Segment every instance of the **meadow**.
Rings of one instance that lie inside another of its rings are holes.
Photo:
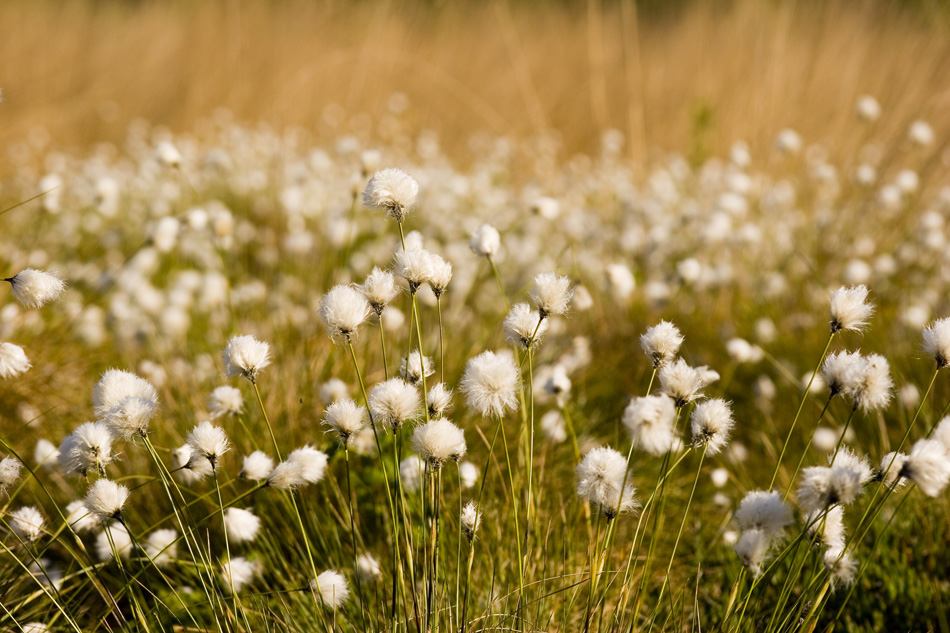
[[[3,82],[0,182],[0,534],[0,631],[948,631],[948,483],[950,476],[949,150],[948,67],[950,35],[940,6],[861,3],[518,4],[72,3],[36,2],[0,6]]]

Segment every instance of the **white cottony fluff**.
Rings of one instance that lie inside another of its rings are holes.
[[[299,464],[301,468],[300,475],[307,483],[318,483],[323,477],[325,472],[328,459],[325,453],[316,449],[309,445],[306,445],[291,452],[287,459],[288,462]]]
[[[30,542],[37,540],[42,535],[44,530],[45,519],[40,511],[36,508],[32,506],[24,506],[9,513],[8,525],[20,540]]]
[[[117,369],[110,369],[103,373],[93,390],[93,403],[96,415],[100,417],[107,416],[114,408],[119,406],[129,399],[139,399],[157,406],[158,400],[158,394],[154,386],[148,381],[130,372]]]
[[[243,411],[243,397],[239,389],[225,384],[214,389],[210,395],[209,404],[209,412],[212,419],[228,415],[240,415]]]
[[[673,445],[674,435],[673,427],[675,412],[674,401],[669,397],[660,393],[660,395],[633,398],[624,411],[622,421],[630,433],[633,443],[638,448],[654,455],[660,455],[669,451]]]
[[[332,338],[335,342],[344,342],[357,335],[359,326],[368,319],[372,309],[363,292],[353,286],[345,285],[336,285],[322,297],[319,314]]]
[[[656,368],[661,367],[675,358],[684,340],[679,330],[673,323],[663,320],[656,325],[649,328],[640,338],[641,347]]]
[[[311,580],[310,586],[315,595],[319,596],[321,600],[324,604],[332,609],[336,609],[343,605],[349,596],[349,589],[345,578],[337,572],[332,570],[328,570],[318,575],[316,579]]]
[[[576,489],[579,496],[599,506],[608,519],[614,518],[617,514],[635,510],[640,506],[634,498],[635,490],[629,480],[626,459],[617,451],[608,447],[598,447],[589,451],[576,469]]]
[[[393,378],[374,386],[369,395],[369,409],[374,423],[381,425],[395,432],[406,422],[419,416],[421,412],[421,400],[417,389],[400,378]]]
[[[734,515],[739,527],[742,531],[758,530],[770,539],[777,537],[792,521],[792,512],[779,493],[774,491],[751,491],[744,497]]]
[[[274,468],[274,462],[272,458],[262,451],[257,450],[244,457],[242,470],[240,476],[246,479],[254,481],[260,481],[268,478]]]
[[[430,282],[435,274],[436,256],[432,253],[421,248],[400,251],[396,253],[394,263],[395,272],[409,283],[410,291],[414,294],[422,284]]]
[[[848,287],[842,287],[832,292],[830,302],[830,327],[832,334],[842,330],[863,331],[874,311],[874,306],[867,302],[868,288],[863,285]]]
[[[432,253],[430,262],[431,270],[428,282],[436,298],[439,299],[446,289],[452,278],[453,272],[451,263],[450,263],[440,256]]]
[[[453,391],[440,381],[430,389],[426,398],[428,405],[430,417],[435,418],[441,417],[451,411],[452,407],[452,399]]]
[[[761,567],[765,560],[772,540],[762,530],[756,529],[751,529],[742,533],[739,539],[735,545],[734,550],[742,563],[754,576],[758,577],[762,571]]]
[[[520,371],[510,355],[486,351],[468,361],[461,383],[461,390],[466,397],[468,406],[477,411],[484,417],[500,418],[518,406],[518,395],[521,383]]]
[[[80,534],[92,532],[100,525],[92,513],[87,508],[84,501],[76,500],[69,503],[66,507],[66,521],[75,533]]]
[[[398,222],[402,222],[405,218],[407,212],[415,203],[419,190],[418,183],[404,171],[396,168],[389,168],[376,172],[368,183],[363,193],[363,203],[366,207],[382,209]]]
[[[62,470],[68,474],[75,473],[84,474],[91,470],[99,470],[113,460],[112,449],[113,435],[108,426],[102,422],[88,422],[81,425],[70,435],[65,438],[59,449],[59,463]]]
[[[260,341],[251,335],[232,336],[223,352],[222,357],[225,368],[225,372],[227,377],[243,376],[254,383],[259,372],[270,364],[270,348],[266,342]]]
[[[0,491],[4,491],[14,485],[19,479],[22,465],[16,457],[9,456],[0,460]]]
[[[876,477],[883,482],[886,487],[899,487],[903,485],[905,481],[902,475],[903,470],[908,458],[906,454],[891,451],[883,456]]]
[[[569,278],[565,276],[559,276],[554,273],[540,273],[534,279],[534,285],[530,293],[531,297],[539,311],[542,319],[552,315],[561,315],[567,311],[572,295]]]
[[[221,563],[221,573],[224,586],[231,589],[235,592],[239,592],[242,588],[254,580],[260,571],[260,564],[256,561],[252,561],[242,557],[233,557],[229,560]]]
[[[130,440],[135,437],[144,437],[147,433],[149,423],[157,410],[157,402],[137,397],[129,397],[122,400],[121,403],[111,409],[103,416],[102,421],[106,423],[116,437]]]
[[[503,323],[503,328],[507,342],[525,350],[539,345],[543,336],[548,329],[550,321],[542,318],[540,312],[532,308],[526,303],[518,303],[512,306]]]
[[[399,289],[396,284],[394,275],[388,271],[375,266],[360,288],[365,297],[377,315],[380,315],[388,304],[399,294]]]
[[[661,385],[662,391],[673,399],[677,407],[682,407],[686,404],[698,398],[702,397],[701,390],[718,377],[717,373],[705,367],[694,368],[690,366],[681,358],[674,362],[663,365],[659,368],[658,375]]]
[[[460,519],[463,532],[469,542],[473,541],[477,533],[481,520],[481,513],[474,501],[468,501],[462,509]]]
[[[151,559],[156,566],[163,567],[171,563],[177,556],[177,546],[178,534],[174,529],[167,528],[163,529],[158,529],[149,534],[144,543],[144,550],[149,559]]]
[[[411,384],[419,383],[425,377],[431,376],[435,372],[432,359],[424,355],[417,349],[410,352],[408,361],[404,357],[401,362],[400,371],[401,377]]]
[[[128,558],[132,551],[132,539],[125,527],[117,523],[113,523],[105,527],[96,537],[95,547],[98,557],[102,561],[112,560],[117,552],[121,558]]]
[[[304,469],[301,463],[294,461],[284,461],[277,465],[269,475],[266,482],[268,486],[280,489],[294,489],[305,484],[309,483],[303,476]]]
[[[5,342],[0,344],[0,379],[10,379],[18,376],[30,369],[31,364],[24,351],[21,347],[11,343]]]
[[[845,350],[829,354],[821,365],[821,379],[828,385],[832,397],[841,394],[849,394],[854,393],[862,381],[864,372],[864,359],[859,352],[849,352]]]
[[[715,456],[725,447],[734,424],[731,407],[729,403],[721,399],[715,398],[697,405],[691,416],[691,427],[694,444],[699,445],[705,445],[706,455]]]
[[[900,474],[914,482],[925,494],[931,497],[937,496],[947,485],[950,480],[950,458],[944,445],[936,440],[921,439],[915,443],[902,469]]]
[[[361,583],[368,583],[379,579],[382,575],[381,567],[377,559],[368,554],[360,554],[357,558],[357,573]]]
[[[323,424],[337,434],[344,446],[348,444],[349,439],[363,429],[366,423],[366,407],[359,406],[353,401],[349,399],[343,399],[330,404],[327,408],[324,415]]]
[[[65,290],[65,283],[58,277],[51,273],[30,268],[26,268],[11,278],[4,279],[11,283],[13,295],[26,308],[37,309],[54,300]]]
[[[413,450],[429,463],[430,468],[437,470],[448,460],[459,461],[466,451],[466,444],[462,430],[450,421],[443,419],[435,419],[417,427],[414,432],[412,438]]]
[[[185,439],[193,452],[192,460],[196,455],[206,458],[214,470],[221,456],[232,448],[224,430],[208,421],[204,421],[195,426]]]
[[[469,245],[472,251],[477,255],[488,258],[493,258],[498,252],[500,248],[500,236],[498,230],[488,224],[483,224],[476,228],[471,235]]]
[[[232,507],[226,509],[224,515],[224,520],[228,538],[231,543],[241,543],[250,542],[254,540],[260,528],[261,520],[251,510]]]
[[[88,511],[102,522],[112,519],[121,519],[121,511],[131,493],[127,487],[107,479],[97,479],[90,487],[85,498],[85,505]]]
[[[925,351],[936,360],[938,368],[943,368],[950,365],[950,317],[946,317],[937,320],[928,327],[923,330],[923,343]]]

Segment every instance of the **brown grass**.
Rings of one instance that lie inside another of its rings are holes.
[[[940,141],[950,137],[950,33],[939,21],[928,23],[922,13],[905,14],[876,2],[773,3],[750,0],[730,3],[697,2],[674,14],[639,17],[629,2],[576,4],[573,8],[478,3],[472,7],[426,8],[420,3],[373,2],[353,7],[343,3],[287,2],[10,2],[0,5],[0,58],[3,62],[0,145],[5,146],[41,126],[58,146],[122,139],[128,122],[137,117],[183,131],[221,106],[230,109],[239,119],[333,131],[333,103],[350,117],[348,126],[359,131],[379,123],[392,92],[406,93],[412,106],[403,120],[411,129],[434,128],[449,147],[458,147],[476,130],[521,136],[549,128],[559,132],[568,151],[595,150],[600,130],[613,126],[630,133],[632,154],[643,155],[645,148],[688,150],[696,141],[696,113],[705,106],[712,115],[705,142],[709,150],[721,151],[739,137],[757,145],[770,142],[780,127],[793,126],[809,140],[834,139],[836,151],[853,151],[853,102],[863,91],[878,96],[884,109],[879,140],[902,133],[916,116],[931,120]]]

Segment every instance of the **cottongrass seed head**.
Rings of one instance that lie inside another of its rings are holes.
[[[742,533],[738,540],[734,546],[734,550],[742,564],[756,577],[760,576],[762,572],[762,566],[766,559],[771,543],[771,539],[762,530],[756,529],[751,529]]]
[[[758,530],[770,539],[777,538],[792,521],[792,511],[782,499],[782,495],[774,491],[753,491],[746,494],[734,515],[736,522],[742,531]]]
[[[157,567],[164,567],[169,565],[177,556],[177,545],[178,535],[175,529],[168,528],[163,529],[158,529],[149,534],[144,543],[144,549],[147,556]]]
[[[120,558],[127,559],[131,555],[133,547],[133,543],[132,539],[124,525],[117,523],[113,523],[104,527],[102,531],[96,536],[95,547],[98,558],[102,561],[108,561],[113,559],[117,553]]]
[[[409,285],[410,292],[414,295],[420,286],[431,281],[435,274],[435,255],[426,249],[417,249],[401,250],[394,255],[394,268],[397,274],[405,279]]]
[[[864,358],[862,378],[849,394],[852,398],[855,405],[866,413],[880,410],[886,408],[893,396],[893,381],[890,375],[890,367],[886,358],[877,354],[871,354]]]
[[[209,400],[209,411],[211,419],[216,419],[223,416],[232,415],[238,415],[242,413],[244,404],[243,397],[239,389],[225,384],[214,389],[211,394]]]
[[[672,361],[676,356],[684,340],[680,330],[671,322],[661,320],[658,324],[649,328],[640,338],[641,347],[653,364],[654,368],[658,368]]]
[[[734,424],[731,407],[729,403],[722,399],[716,398],[704,402],[696,406],[691,416],[691,428],[694,445],[700,445],[705,446],[706,455],[715,456],[725,447]]]
[[[830,300],[830,332],[835,333],[844,330],[860,332],[865,328],[874,310],[874,306],[867,302],[868,290],[864,284],[850,287],[842,287],[832,292]]]
[[[277,465],[268,476],[266,480],[266,485],[277,489],[288,490],[292,490],[309,483],[304,477],[304,471],[303,467],[299,462],[293,461],[284,461]]]
[[[568,309],[572,295],[569,278],[565,276],[559,276],[555,273],[539,273],[534,279],[534,284],[530,296],[538,309],[542,319],[552,315],[563,315]]]
[[[693,368],[682,359],[678,359],[674,362],[666,364],[660,367],[658,373],[662,391],[674,400],[676,406],[680,408],[698,398],[702,397],[701,390],[713,380],[718,378],[718,374],[704,372],[705,368]]]
[[[909,457],[905,454],[892,451],[886,454],[882,457],[878,471],[875,475],[875,479],[883,482],[885,486],[897,488],[904,484],[905,479],[902,475],[903,469]]]
[[[450,421],[440,418],[428,422],[417,427],[413,433],[412,440],[413,450],[428,463],[431,469],[438,471],[447,460],[459,461],[466,451],[466,444],[462,430]]]
[[[8,526],[21,541],[32,542],[40,538],[44,531],[45,519],[40,511],[36,508],[32,506],[23,506],[9,513]]]
[[[369,408],[373,422],[389,429],[394,433],[405,423],[419,416],[421,412],[421,399],[416,388],[400,378],[392,378],[374,386],[368,396]]]
[[[150,403],[157,408],[158,394],[154,386],[147,380],[127,371],[116,369],[110,369],[103,373],[93,390],[93,403],[96,416],[104,417],[130,399],[137,399]]]
[[[250,560],[244,557],[233,557],[229,560],[222,562],[220,567],[222,583],[226,588],[231,589],[235,592],[238,592],[255,579],[260,572],[261,566],[259,562]]]
[[[521,374],[511,355],[489,351],[485,351],[467,362],[461,385],[461,390],[465,396],[469,407],[477,411],[484,417],[500,418],[518,406],[518,396],[521,384]]]
[[[31,364],[22,347],[16,345],[8,342],[0,343],[0,378],[5,380],[14,378],[24,373],[31,368]]]
[[[221,456],[230,450],[231,444],[224,430],[208,421],[204,421],[195,426],[186,438],[187,443],[193,452],[192,459],[196,457],[203,457],[209,462],[213,470],[216,466]]]
[[[336,285],[322,297],[319,313],[333,341],[340,343],[348,341],[357,335],[359,326],[368,319],[372,309],[363,292],[351,285]]]
[[[371,555],[363,553],[357,556],[356,569],[357,575],[361,583],[369,583],[379,580],[382,576],[382,571],[379,561]]]
[[[48,272],[27,268],[10,278],[3,280],[10,283],[15,298],[25,307],[31,309],[38,309],[59,297],[65,289],[66,283],[54,274]]]
[[[431,376],[435,371],[433,362],[431,358],[422,354],[420,350],[416,349],[411,352],[408,359],[402,358],[400,368],[400,376],[408,382],[414,385],[421,382],[423,378]]]
[[[350,593],[346,579],[336,571],[328,570],[318,575],[317,578],[310,581],[310,587],[314,594],[320,598],[322,603],[328,607],[335,610],[341,607],[348,598]]]
[[[261,525],[261,519],[254,514],[251,510],[232,507],[226,509],[224,515],[224,520],[228,538],[231,543],[244,543],[253,541],[256,537]]]
[[[384,210],[387,214],[398,222],[402,222],[410,208],[415,204],[419,189],[418,183],[405,172],[397,168],[388,168],[375,173],[364,189],[362,198],[364,206]]]
[[[59,449],[59,463],[62,470],[68,474],[77,473],[85,475],[90,470],[99,471],[113,460],[112,450],[113,438],[112,432],[106,423],[101,422],[88,422],[81,425],[71,434],[64,439]]]
[[[101,522],[105,522],[111,519],[121,520],[122,516],[121,512],[130,494],[129,489],[125,486],[106,479],[97,479],[90,487],[85,498],[85,505],[88,511]]]
[[[945,317],[935,321],[928,327],[923,330],[923,345],[926,353],[933,357],[937,364],[937,368],[943,368],[950,365],[950,317]]]
[[[19,460],[12,456],[8,456],[0,460],[0,492],[5,492],[11,487],[16,484],[20,477],[22,465]]]
[[[355,435],[366,426],[366,408],[358,405],[351,399],[343,399],[330,404],[324,413],[323,424],[338,436],[342,444],[346,447],[350,438]]]
[[[208,460],[194,450],[191,445],[187,443],[177,448],[172,450],[172,461],[175,469],[173,472],[182,482],[189,485],[199,482],[208,476],[213,474],[214,470],[209,460]]]
[[[474,540],[481,522],[481,513],[474,501],[469,501],[464,506],[461,511],[460,519],[463,532],[470,544]]]
[[[386,306],[400,293],[399,288],[396,283],[393,273],[375,266],[372,271],[366,278],[360,289],[368,302],[377,316],[381,315]]]
[[[636,510],[640,506],[634,498],[635,490],[629,480],[627,473],[627,461],[621,453],[609,447],[598,447],[589,451],[576,468],[576,489],[578,496],[598,505],[608,519],[612,519],[619,514]]]
[[[251,335],[233,336],[223,351],[222,356],[226,377],[242,376],[254,383],[259,372],[270,364],[270,348],[266,342],[260,341]]]
[[[513,305],[502,323],[506,341],[511,344],[524,350],[534,347],[535,349],[540,343],[542,338],[549,326],[550,321],[542,319],[539,312],[526,303],[518,303]]]
[[[841,394],[852,394],[860,387],[865,373],[865,358],[858,352],[850,352],[843,350],[828,355],[823,362],[820,370],[821,378],[829,388],[831,397]]]
[[[936,497],[947,485],[950,480],[950,458],[944,445],[940,441],[929,439],[924,439],[916,441],[899,474],[914,482],[926,496]]]
[[[428,404],[430,417],[435,418],[442,417],[451,411],[453,391],[440,381],[429,390],[426,400]]]
[[[431,269],[428,282],[437,300],[441,298],[452,278],[453,272],[452,265],[438,254],[432,254],[430,262]]]
[[[500,236],[498,230],[489,224],[482,224],[471,233],[469,244],[470,249],[478,256],[491,259],[496,256],[500,248]]]
[[[675,407],[672,399],[664,394],[633,398],[624,411],[622,421],[630,433],[633,442],[636,447],[653,455],[659,455],[664,454],[670,450],[673,444]]]
[[[158,407],[156,402],[138,397],[127,397],[120,404],[112,408],[102,419],[109,427],[115,436],[127,440],[131,440],[136,437],[145,437],[148,432],[149,423],[156,412]]]
[[[242,469],[240,473],[240,477],[253,481],[261,481],[268,478],[274,468],[274,462],[272,458],[262,451],[257,450],[244,457]]]
[[[856,560],[842,548],[830,548],[824,553],[823,560],[826,571],[829,573],[833,587],[841,585],[848,587],[854,583],[858,566],[857,560]]]
[[[291,452],[287,459],[287,462],[298,464],[300,468],[299,476],[307,483],[316,483],[323,479],[325,473],[328,459],[327,454],[308,445],[306,445]]]

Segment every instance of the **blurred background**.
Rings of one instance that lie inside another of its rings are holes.
[[[275,127],[300,126],[333,137],[342,132],[371,135],[396,125],[435,131],[445,149],[463,149],[474,132],[523,137],[553,130],[567,153],[596,151],[602,131],[616,128],[625,134],[630,157],[647,159],[649,151],[677,149],[697,160],[723,152],[739,138],[755,149],[771,143],[780,129],[791,126],[808,142],[831,140],[830,151],[848,156],[867,139],[849,138],[855,100],[864,92],[878,98],[884,113],[874,136],[883,144],[905,133],[909,123],[919,117],[932,123],[938,142],[950,135],[950,42],[947,3],[870,0],[783,2],[756,1],[545,1],[450,2],[178,1],[31,0],[0,3],[0,83],[5,101],[0,108],[0,145],[8,147],[22,141],[65,148],[124,139],[130,121],[140,118],[178,133],[223,108],[241,122],[265,121]]]

